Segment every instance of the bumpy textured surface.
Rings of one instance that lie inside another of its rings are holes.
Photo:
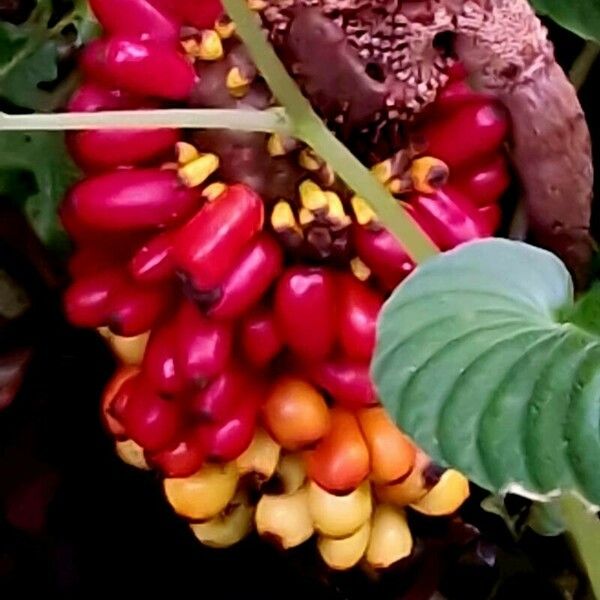
[[[397,122],[411,118],[432,102],[447,78],[446,70],[458,59],[467,67],[474,87],[499,97],[511,112],[514,128],[512,155],[525,192],[533,241],[556,252],[567,262],[580,284],[584,283],[593,245],[589,232],[591,212],[592,169],[589,134],[575,91],[556,62],[544,28],[525,0],[378,0],[371,2],[356,0],[267,0],[263,20],[282,56],[311,99],[322,108],[323,115],[348,131],[358,128],[380,132],[385,129],[397,131],[402,126]],[[320,69],[326,59],[329,68]]]

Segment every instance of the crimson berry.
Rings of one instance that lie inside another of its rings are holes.
[[[182,437],[171,446],[157,452],[153,453],[146,452],[146,457],[149,463],[159,469],[165,477],[175,477],[182,478],[191,476],[199,470],[202,466],[206,457],[206,451],[205,444],[196,430],[192,429],[184,433]]]
[[[185,383],[176,363],[177,344],[178,340],[177,336],[178,332],[176,325],[173,321],[168,321],[158,327],[154,328],[150,336],[144,356],[143,365],[144,374],[149,383],[161,394],[173,396],[183,391],[185,387]]]
[[[259,404],[262,399],[262,386],[254,384],[252,388],[247,389],[230,416],[222,422],[207,424],[201,427],[201,435],[206,446],[208,455],[211,459],[226,462],[233,460],[242,454],[248,447],[252,441],[256,428]]]
[[[224,422],[233,416],[239,404],[245,400],[249,392],[256,383],[245,370],[234,364],[226,367],[201,390],[191,397],[189,404],[189,410],[196,417],[213,422]]]
[[[225,279],[219,289],[217,302],[211,305],[207,312],[210,317],[221,319],[225,318],[232,319],[240,317],[259,301],[281,271],[283,262],[283,254],[281,248],[273,238],[267,234],[263,233],[254,238],[242,252],[235,267]]]
[[[445,250],[451,249],[464,242],[493,235],[494,231],[490,226],[490,222],[481,215],[467,198],[449,186],[443,188],[430,195],[420,194],[413,196],[410,200],[416,220],[430,236],[440,249]]]
[[[278,282],[275,293],[275,312],[277,326],[283,337],[286,344],[302,359],[310,361],[322,360],[330,354],[333,348],[337,334],[335,279],[333,272],[323,268],[297,266],[287,269]]]
[[[149,330],[167,310],[172,300],[171,289],[160,286],[138,286],[128,278],[124,278],[116,288],[112,290],[105,308],[105,318],[103,324],[108,325],[113,333],[127,337],[138,335]]]
[[[174,0],[174,6],[176,10],[183,18],[186,22],[199,29],[210,29],[214,27],[216,21],[220,18],[223,13],[223,8],[220,0]]]
[[[172,277],[175,273],[175,266],[173,260],[172,250],[173,246],[173,231],[166,231],[150,239],[140,248],[135,253],[130,260],[129,265],[129,270],[134,279],[142,283],[156,283],[163,282]]]
[[[105,324],[109,300],[112,292],[120,287],[124,279],[124,274],[118,268],[104,270],[98,273],[94,272],[77,280],[70,286],[65,295],[64,300],[65,311],[70,322],[79,327],[97,328]]]
[[[262,201],[256,193],[245,185],[233,185],[214,200],[208,203],[184,226],[175,235],[173,252],[176,265],[190,280],[193,286],[200,291],[210,291],[219,286],[236,265],[246,245],[263,226],[264,216],[264,209]]]
[[[344,274],[338,277],[339,294],[339,327],[340,343],[344,352],[348,357],[359,360],[370,361],[375,347],[377,318],[384,301],[382,296],[366,285],[357,280],[353,275]]]
[[[137,94],[171,100],[182,100],[188,97],[196,81],[196,74],[194,68],[180,52],[170,44],[150,41],[145,42],[128,36],[117,35],[96,40],[87,45],[82,54],[81,67],[84,74],[91,79],[109,87],[113,86]]]
[[[495,204],[506,191],[510,184],[511,178],[508,168],[507,160],[500,154],[486,161],[459,171],[452,176],[451,182],[453,187],[467,197],[477,206],[481,207]]]
[[[72,188],[66,201],[67,214],[72,213],[85,227],[105,231],[128,231],[159,227],[172,224],[195,211],[200,204],[201,195],[199,190],[184,186],[179,180],[176,172],[158,169],[133,169],[116,171],[88,177]]]
[[[89,0],[90,6],[95,15],[105,31],[111,34],[122,34],[134,36],[146,40],[176,43],[179,37],[180,24],[172,15],[161,9],[160,3],[149,0],[105,0]]]
[[[373,229],[353,223],[352,234],[357,253],[360,258],[371,270],[381,284],[387,291],[391,291],[414,270],[415,264],[395,237],[385,229]]]
[[[423,134],[427,144],[427,153],[443,161],[452,168],[456,168],[471,164],[487,154],[493,153],[499,150],[505,142],[509,129],[508,119],[505,110],[498,104],[493,101],[482,105],[477,103],[467,104],[451,114],[442,119],[435,119],[427,123],[423,130]]]
[[[121,420],[127,435],[146,450],[150,452],[158,451],[169,447],[176,439],[181,430],[182,424],[182,412],[181,407],[177,402],[165,399],[152,389],[146,380],[142,376],[137,376],[127,403],[122,412]]]
[[[328,392],[335,402],[346,409],[355,410],[379,404],[369,372],[369,363],[353,361],[347,358],[338,358],[319,363],[315,363],[307,367],[307,373],[310,379],[314,384]]]
[[[208,380],[220,374],[228,363],[230,359],[233,339],[233,326],[230,322],[210,320],[201,314],[198,308],[190,302],[184,302],[177,317],[178,321],[177,362],[177,366],[185,379],[198,385],[203,385]]]
[[[241,343],[245,358],[249,363],[258,368],[266,367],[281,351],[283,347],[283,340],[277,328],[275,317],[272,310],[264,307],[259,307],[243,319],[240,328],[240,333]]]

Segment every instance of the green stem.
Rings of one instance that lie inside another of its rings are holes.
[[[6,77],[13,69],[17,67],[19,63],[35,52],[43,43],[47,38],[39,33],[31,36],[18,52],[14,54],[10,61],[5,64],[0,70],[0,80]]]
[[[306,143],[331,166],[341,179],[357,194],[369,202],[377,213],[383,225],[400,240],[408,253],[415,262],[419,263],[438,253],[438,249],[414,220],[362,164],[331,132],[313,110],[308,100],[304,97],[268,42],[257,20],[257,15],[251,11],[243,0],[223,0],[224,7],[236,25],[236,31],[246,46],[258,69],[279,102],[283,105],[293,124],[294,135]]]
[[[569,77],[574,87],[579,90],[583,87],[594,64],[600,54],[600,45],[592,41],[588,41],[580,54],[576,59],[569,73]]]
[[[11,115],[0,113],[0,131],[33,130],[68,130],[101,129],[155,128],[159,127],[182,128],[227,129],[272,133],[276,132],[285,135],[291,135],[291,125],[284,111],[280,110],[261,111],[230,109],[165,109],[161,110],[106,111],[95,113],[71,113],[53,114]]]
[[[600,600],[600,521],[597,515],[588,511],[584,505],[576,498],[566,494],[560,501],[563,518],[567,528],[567,534],[582,564],[586,569],[590,582],[592,590],[596,598]]]
[[[66,15],[57,23],[52,28],[34,32],[24,45],[0,70],[0,79],[5,78],[22,61],[38,50],[45,42],[52,39],[61,33],[67,26],[73,22],[76,15],[76,11],[72,11]],[[35,12],[29,21],[34,21],[39,18],[39,13]],[[40,6],[40,13],[44,12]]]

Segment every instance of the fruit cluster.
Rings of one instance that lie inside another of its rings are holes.
[[[369,376],[378,314],[387,294],[415,268],[401,244],[381,226],[369,204],[346,189],[323,160],[296,141],[277,135],[210,132],[132,129],[84,131],[70,134],[71,153],[87,175],[66,197],[60,214],[76,248],[69,267],[74,281],[65,296],[66,313],[74,325],[100,329],[122,363],[103,396],[103,418],[122,458],[135,465],[156,468],[164,477],[165,494],[177,513],[189,519],[195,535],[206,544],[223,547],[244,538],[254,522],[259,533],[277,539],[284,549],[300,544],[317,532],[319,552],[332,568],[349,569],[363,557],[374,567],[385,567],[411,553],[412,542],[404,511],[406,505],[431,516],[453,513],[468,495],[468,483],[459,473],[438,469],[397,429],[380,406]],[[69,104],[72,111],[119,110],[173,105],[255,107],[272,100],[216,0],[89,0],[106,33],[83,50],[82,65],[86,79]],[[460,65],[454,65],[436,102],[409,129],[406,142],[393,156],[374,160],[369,166],[443,251],[471,239],[493,235],[502,217],[499,202],[511,181],[503,148],[510,128],[504,111],[494,100],[470,90]],[[240,163],[229,160],[231,139]]]

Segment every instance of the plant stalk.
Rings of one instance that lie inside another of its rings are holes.
[[[291,123],[283,110],[260,111],[231,109],[163,109],[155,110],[106,111],[95,113],[78,113],[11,115],[0,113],[0,131],[67,130],[107,129],[156,128],[182,128],[229,129],[245,131],[254,131],[287,135],[291,133]]]
[[[596,598],[600,600],[600,521],[597,515],[589,511],[580,500],[571,495],[565,495],[560,501],[561,511],[567,530],[567,535],[588,575],[592,590]]]
[[[585,83],[593,66],[600,55],[600,45],[597,43],[592,41],[588,41],[579,55],[573,64],[569,73],[569,77],[574,87],[579,91]]]

